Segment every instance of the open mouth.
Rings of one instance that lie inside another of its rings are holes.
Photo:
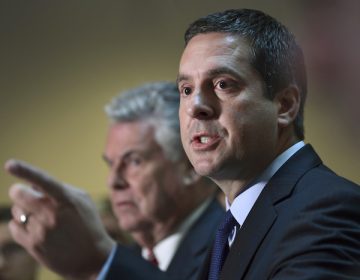
[[[198,137],[197,141],[201,143],[202,144],[207,144],[211,141],[211,137],[207,136],[200,136],[202,137]]]
[[[118,201],[120,202],[116,202],[115,204],[117,208],[130,207],[134,206],[134,203],[131,201]]]
[[[203,133],[193,136],[191,141],[191,145],[192,145],[194,149],[199,150],[209,150],[213,148],[219,143],[220,139],[221,139],[219,135],[210,135]]]

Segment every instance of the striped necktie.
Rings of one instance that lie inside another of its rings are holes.
[[[237,224],[237,223],[230,210],[228,210],[225,215],[225,217],[222,223],[218,229],[216,233],[215,239],[212,251],[210,267],[208,280],[219,280],[219,276],[229,250],[228,238],[230,234],[234,228]]]

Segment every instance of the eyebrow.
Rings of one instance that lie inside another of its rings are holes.
[[[131,150],[129,150],[119,157],[119,158],[121,161],[121,162],[132,154],[136,152],[137,151]],[[111,165],[112,163],[112,161],[105,155],[107,154],[102,154],[102,157],[103,159],[106,163]]]
[[[241,81],[244,81],[244,79],[235,71],[227,67],[221,67],[213,69],[207,71],[206,75],[212,78],[213,78],[220,75],[227,74],[233,76],[237,79]],[[191,80],[191,76],[189,75],[184,74],[180,74],[177,76],[176,83],[178,84],[182,81],[187,81]]]
[[[207,72],[207,75],[211,77],[215,77],[220,75],[227,74],[233,76],[237,79],[243,81],[244,79],[235,71],[227,67],[221,67],[213,69],[212,69]]]
[[[191,79],[189,75],[179,74],[178,75],[176,79],[176,84],[178,84],[182,81],[187,81]]]
[[[104,154],[102,154],[102,158],[106,163],[110,163],[111,162],[109,158]]]

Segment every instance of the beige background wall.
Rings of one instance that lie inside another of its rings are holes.
[[[101,158],[107,123],[102,106],[120,91],[146,82],[160,80],[172,80],[176,78],[178,62],[183,46],[183,32],[191,21],[210,12],[237,7],[245,7],[262,9],[281,20],[296,33],[299,14],[293,1],[248,1],[232,0],[210,1],[184,0],[62,1],[8,1],[0,1],[0,162],[2,166],[7,158],[20,158],[43,168],[62,180],[87,189],[96,200],[106,195],[105,178],[107,170]],[[340,174],[360,183],[358,158],[360,150],[335,108],[320,99],[314,89],[310,90],[309,102],[306,112],[306,129],[307,141],[312,143],[329,166]],[[7,190],[14,179],[0,170],[0,203],[8,203]]]

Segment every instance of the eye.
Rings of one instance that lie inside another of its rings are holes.
[[[136,158],[132,158],[130,162],[131,164],[136,166],[140,165],[142,161],[140,160],[142,159],[138,158],[134,157]]]
[[[142,158],[140,156],[132,155],[125,160],[125,164],[128,166],[138,166],[142,164]]]
[[[124,159],[123,165],[123,169],[124,173],[130,176],[134,176],[138,174],[143,170],[144,163],[144,159],[142,156],[138,155],[132,155]]]
[[[190,95],[192,91],[190,87],[184,87],[182,91],[183,91],[184,94],[188,96],[189,95]]]
[[[218,81],[215,85],[215,87],[217,87],[221,89],[225,89],[228,88],[228,83],[226,81],[222,80]]]
[[[236,80],[229,78],[222,78],[214,81],[214,90],[220,93],[224,93],[228,94],[233,93],[237,93],[241,91],[243,87],[241,83]]]
[[[220,81],[219,83],[219,87],[223,89],[227,87],[227,83],[224,81]]]

